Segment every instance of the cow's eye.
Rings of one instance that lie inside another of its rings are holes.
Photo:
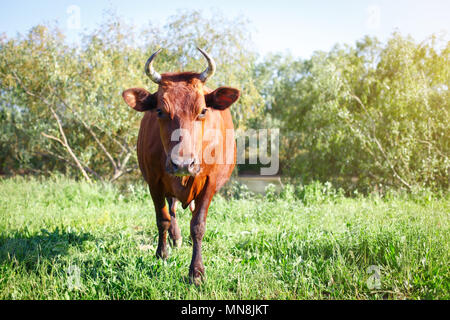
[[[164,115],[162,110],[161,109],[157,109],[156,112],[157,112],[157,116],[160,118],[164,116],[162,115]]]
[[[199,118],[200,120],[205,118],[206,114],[206,113],[208,109],[204,108],[198,116],[198,120]]]

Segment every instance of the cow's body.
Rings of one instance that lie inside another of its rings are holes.
[[[202,73],[187,72],[159,74],[152,68],[152,62],[158,51],[149,58],[146,65],[146,73],[158,85],[158,91],[152,94],[141,88],[132,88],[123,92],[123,98],[130,107],[139,112],[145,112],[140,128],[137,145],[138,160],[141,171],[149,187],[155,209],[159,236],[157,257],[167,258],[167,234],[169,234],[175,247],[181,246],[181,233],[176,220],[176,200],[180,201],[184,208],[191,205],[192,215],[190,229],[193,246],[193,254],[189,272],[190,278],[195,284],[199,284],[204,273],[201,250],[202,241],[205,231],[208,208],[215,193],[227,182],[234,168],[236,159],[236,145],[234,140],[233,125],[229,107],[239,98],[239,90],[228,87],[220,87],[213,91],[204,86],[208,78],[214,74],[215,63],[204,50],[199,49],[208,61],[208,68]]]
[[[173,197],[180,201],[184,209],[199,196],[202,190],[206,187],[215,193],[227,182],[235,166],[235,160],[231,163],[203,165],[200,173],[196,177],[186,176],[181,178],[168,174],[165,170],[165,166],[167,157],[160,139],[160,129],[154,112],[147,111],[142,119],[140,127],[137,145],[137,152],[140,169],[146,181],[149,185],[150,189],[154,188],[164,189],[164,197]],[[228,108],[224,110],[211,110],[205,120],[204,130],[205,132],[209,129],[219,129],[224,139],[227,133],[226,130],[233,130],[233,126],[231,114]],[[233,159],[236,160],[236,145],[233,138],[232,149],[226,151],[234,154]],[[223,149],[225,150],[225,138],[223,141]]]

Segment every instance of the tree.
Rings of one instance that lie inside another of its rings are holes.
[[[435,49],[441,43],[436,37],[417,45],[412,39],[395,34],[384,46],[375,38],[366,37],[354,46],[337,46],[327,53],[318,51],[308,60],[296,61],[291,58],[278,59],[276,67],[270,66],[276,70],[271,89],[265,90],[265,97],[270,103],[266,105],[268,112],[282,123],[282,141],[281,154],[284,174],[300,177],[306,181],[317,179],[348,187],[355,186],[368,190],[383,185],[411,189],[414,185],[449,188],[449,107],[450,43],[444,43],[441,50]],[[268,62],[258,68],[266,71]]]

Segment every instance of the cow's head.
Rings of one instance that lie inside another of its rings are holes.
[[[148,60],[145,66],[145,71],[152,81],[158,84],[158,91],[152,94],[142,88],[132,88],[124,91],[122,95],[125,101],[130,107],[139,112],[147,111],[156,113],[160,130],[160,137],[167,156],[166,169],[168,173],[180,176],[190,175],[194,176],[198,174],[201,168],[201,150],[203,143],[204,123],[212,119],[209,109],[224,110],[231,106],[239,97],[239,90],[229,87],[220,87],[213,91],[204,86],[207,80],[215,73],[216,67],[214,60],[205,52],[198,48],[208,62],[208,67],[201,73],[186,72],[178,73],[168,73],[160,74],[153,69],[153,60],[161,50],[156,51]]]

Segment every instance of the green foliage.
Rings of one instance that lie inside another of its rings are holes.
[[[240,183],[239,181],[233,180],[226,184],[222,190],[221,188],[220,194],[227,198],[232,199],[247,199],[251,198],[255,196],[253,192],[250,191],[246,184]]]
[[[273,56],[259,66],[257,73],[265,79],[271,79],[261,91],[267,102],[266,108],[272,117],[281,121],[281,148],[280,152],[282,172],[289,177],[301,176],[302,181],[309,182],[313,180],[330,181],[349,190],[357,188],[367,192],[375,189],[384,190],[390,187],[411,189],[415,186],[428,186],[436,189],[449,187],[450,151],[449,137],[450,131],[450,91],[450,43],[433,38],[418,45],[411,39],[395,34],[385,45],[372,38],[366,37],[354,46],[336,47],[329,52],[316,52],[309,60],[295,60],[290,57]]]
[[[299,185],[297,188],[297,198],[307,205],[317,203],[323,203],[329,201],[333,201],[343,196],[342,190],[337,191],[330,182],[322,183],[318,181],[315,181],[310,184],[306,185]]]
[[[278,196],[277,192],[276,191],[276,187],[274,184],[270,183],[265,188],[265,199],[270,202],[273,202],[277,200]]]
[[[287,201],[291,201],[295,200],[295,188],[293,185],[289,184],[283,186],[280,194],[280,198]]]
[[[311,201],[275,199],[274,203],[259,197],[239,200],[215,197],[209,210],[206,232],[203,242],[203,256],[206,269],[206,282],[200,287],[189,285],[187,279],[192,247],[187,243],[177,250],[172,250],[166,262],[155,257],[158,238],[153,206],[145,194],[147,188],[142,184],[120,190],[116,184],[78,182],[56,175],[50,179],[34,179],[26,178],[0,179],[0,194],[9,196],[0,198],[0,299],[366,299],[450,299],[448,262],[450,258],[449,227],[450,198],[424,195],[391,194],[389,198],[369,197],[334,199],[330,187],[316,183],[303,189]],[[184,239],[189,239],[190,210],[178,208],[177,219]],[[371,265],[380,269],[380,288],[370,287]],[[77,284],[74,271],[78,270],[79,280]]]

